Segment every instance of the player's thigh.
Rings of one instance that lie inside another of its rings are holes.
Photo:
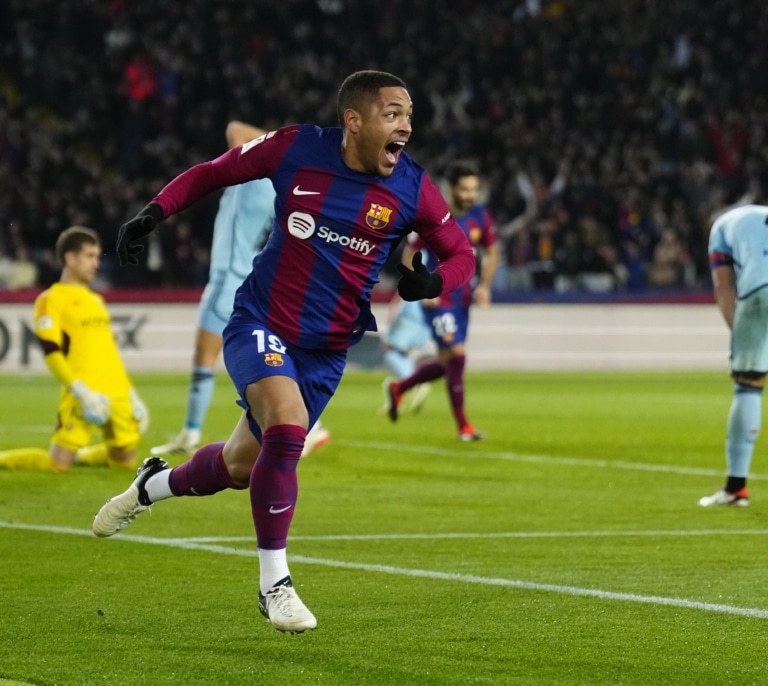
[[[129,451],[135,449],[139,442],[140,436],[138,421],[133,416],[133,406],[128,398],[112,398],[110,406],[111,412],[109,420],[103,425],[102,430],[103,439],[108,449],[120,449]]]
[[[293,377],[274,374],[260,379],[248,385],[245,391],[245,398],[250,410],[251,415],[263,430],[271,426],[283,424],[291,424],[308,428],[308,412],[297,381]]]
[[[62,395],[57,414],[57,425],[51,438],[52,443],[70,451],[75,451],[89,444],[94,432],[94,426],[84,419],[78,401],[71,395],[67,393]]]
[[[740,372],[756,372],[763,373],[768,372],[768,289],[762,289],[744,299],[738,300],[736,304],[731,339],[731,370],[734,375]]]

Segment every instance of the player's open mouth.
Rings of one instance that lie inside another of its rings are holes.
[[[385,146],[385,152],[387,161],[392,165],[396,165],[400,154],[405,147],[406,141],[393,141]]]

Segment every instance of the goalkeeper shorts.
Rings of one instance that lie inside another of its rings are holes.
[[[52,437],[53,443],[69,450],[75,451],[90,444],[95,430],[101,429],[103,441],[109,448],[133,449],[138,445],[140,438],[138,423],[133,416],[133,408],[129,398],[110,399],[110,418],[102,427],[89,423],[83,418],[79,402],[70,392],[63,391],[59,405],[57,425]]]

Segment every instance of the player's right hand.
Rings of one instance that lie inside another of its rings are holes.
[[[401,298],[406,301],[414,301],[437,297],[442,293],[443,280],[439,273],[429,271],[422,263],[422,252],[415,252],[412,261],[412,270],[402,264],[398,264],[397,268],[401,275],[396,288]]]
[[[150,233],[163,218],[162,210],[158,205],[151,203],[132,219],[122,225],[119,230],[116,247],[119,262],[121,266],[138,264],[138,253],[144,250],[144,246],[136,242]]]
[[[78,401],[80,405],[83,417],[87,422],[97,425],[104,425],[110,417],[111,413],[110,406],[110,401],[107,397],[100,393],[91,389],[79,380],[75,380],[70,384],[69,389],[72,394]]]

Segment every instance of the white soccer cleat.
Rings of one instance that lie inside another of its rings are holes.
[[[274,586],[265,594],[259,593],[259,608],[261,613],[272,625],[278,631],[294,633],[303,633],[306,629],[314,630],[317,626],[317,620],[300,599],[292,585],[291,577],[285,577]]]
[[[722,488],[711,496],[703,497],[698,501],[699,505],[704,507],[715,506],[728,506],[745,507],[749,506],[749,495],[746,487],[734,493],[731,493]]]
[[[168,443],[150,448],[150,454],[154,456],[160,456],[167,455],[185,457],[191,457],[199,446],[200,440],[200,429],[187,429],[185,428],[173,439]]]
[[[145,490],[145,484],[149,477],[170,467],[167,462],[157,457],[152,457],[146,459],[137,471],[137,476],[127,490],[119,495],[106,501],[94,518],[92,530],[97,537],[109,537],[117,533],[134,521],[139,514],[148,509],[152,504]]]
[[[310,430],[307,434],[301,456],[303,457],[308,455],[329,442],[331,437],[329,431],[318,421]]]

